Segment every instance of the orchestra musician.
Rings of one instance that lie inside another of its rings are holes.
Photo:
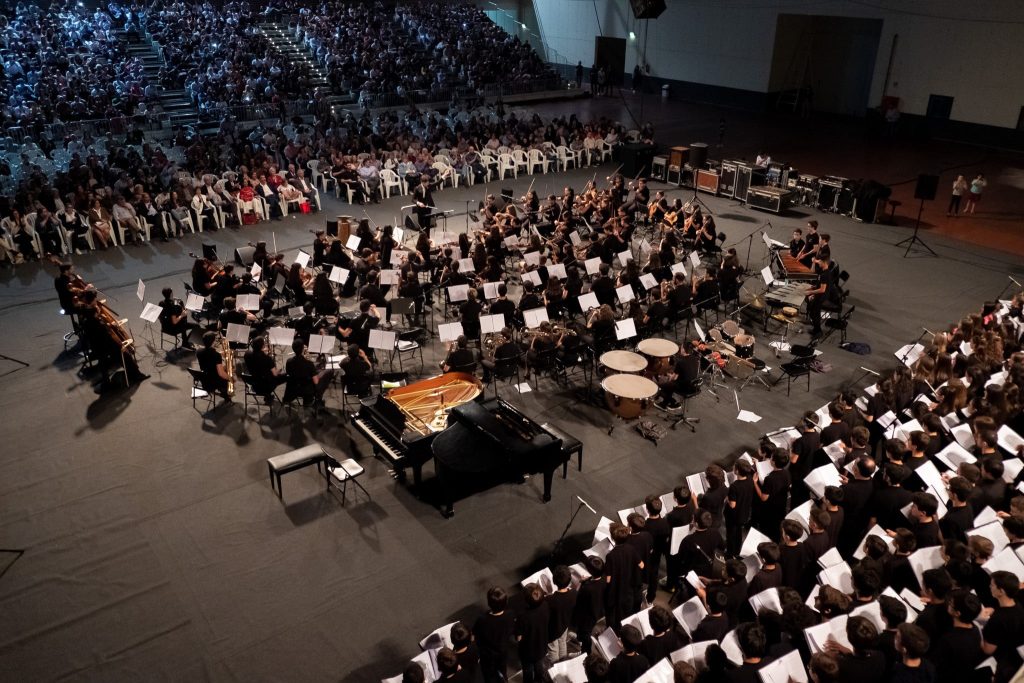
[[[836,289],[834,278],[834,270],[830,257],[830,250],[822,249],[817,251],[812,261],[817,275],[817,283],[807,290],[807,313],[812,325],[811,334],[812,340],[820,337],[822,333],[821,324],[821,315],[823,306],[835,299]]]
[[[371,387],[372,371],[372,364],[366,353],[356,343],[346,345],[346,356],[341,363],[341,368],[344,374],[342,379],[344,387],[346,393],[363,397],[369,395]]]
[[[477,364],[477,359],[476,352],[468,347],[468,340],[466,335],[460,335],[451,346],[447,355],[440,365],[443,372],[462,372],[471,373],[475,372]]]
[[[251,341],[250,348],[244,355],[244,362],[247,374],[251,377],[253,392],[263,397],[267,406],[272,403],[274,389],[287,381],[286,375],[276,368],[275,360],[266,350],[267,339],[259,335]]]
[[[231,397],[228,393],[228,384],[229,376],[225,366],[223,357],[215,345],[218,335],[215,331],[207,331],[202,338],[202,347],[196,353],[196,358],[203,376],[203,388],[212,394],[220,393],[226,400],[230,401]]]
[[[690,352],[687,344],[680,344],[678,353],[675,359],[672,372],[668,374],[657,378],[660,390],[658,399],[664,409],[674,409],[680,406],[674,395],[677,393],[683,395],[691,394],[696,388],[700,375],[699,355]]]
[[[173,297],[173,290],[169,287],[162,290],[163,300],[158,304],[162,308],[159,318],[162,333],[173,336],[181,336],[181,347],[193,351],[195,347],[191,342],[190,338],[193,331],[202,330],[201,326],[188,320],[188,314],[181,300]]]
[[[518,358],[521,352],[519,346],[513,341],[512,330],[507,326],[502,329],[498,338],[495,342],[493,354],[491,357],[485,357],[480,361],[483,368],[483,382],[490,382],[494,371],[498,363],[509,362],[513,361]]]
[[[809,220],[806,225],[807,229],[803,247],[796,258],[807,267],[811,267],[814,256],[817,251],[819,241],[818,228],[818,222],[815,220]]]
[[[319,407],[324,405],[323,396],[335,374],[335,370],[327,368],[318,372],[315,364],[305,356],[306,346],[300,338],[296,338],[292,344],[293,356],[287,360],[285,365],[286,375],[286,385],[285,392],[282,402],[288,403],[298,398],[302,399],[304,405],[313,405]]]
[[[792,237],[789,243],[789,249],[790,255],[794,258],[798,258],[802,252],[806,244],[803,238],[803,233],[800,228],[796,228],[793,232]]]
[[[142,373],[138,366],[131,340],[127,335],[127,331],[120,322],[112,318],[111,311],[100,302],[96,290],[88,287],[77,296],[76,313],[79,323],[79,330],[88,353],[97,363],[102,374],[99,386],[100,391],[110,387],[110,372],[121,369],[125,371],[128,386],[144,381],[149,375]]]
[[[655,194],[654,201],[649,204],[648,209],[648,219],[653,223],[659,223],[664,219],[671,209],[671,206],[663,190],[658,190]]]
[[[414,190],[413,195],[415,206],[413,210],[417,217],[417,221],[421,230],[426,230],[430,228],[432,219],[433,210],[436,206],[432,193],[432,184],[428,175],[424,174],[421,178],[420,183]]]

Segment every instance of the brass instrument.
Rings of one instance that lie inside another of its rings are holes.
[[[227,376],[227,388],[226,390],[227,396],[232,397],[234,394],[235,372],[234,361],[234,352],[230,344],[224,336],[219,334],[219,341],[221,348],[221,352],[225,368],[225,372]]]
[[[482,354],[485,359],[492,361],[494,360],[497,348],[511,341],[502,334],[493,332],[488,333],[484,336]]]

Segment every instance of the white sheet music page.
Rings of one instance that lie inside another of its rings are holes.
[[[139,317],[143,320],[152,323],[156,323],[163,309],[159,306],[151,303],[146,303]]]

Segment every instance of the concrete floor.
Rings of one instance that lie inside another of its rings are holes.
[[[733,244],[745,255],[745,236],[770,220],[780,241],[812,215],[833,238],[833,255],[851,275],[851,340],[870,343],[874,353],[860,357],[838,349],[835,337],[821,348],[832,371],[812,376],[811,390],[749,387],[739,394],[742,407],[764,417],[758,424],[738,423],[731,389],[720,403],[704,394],[690,408],[702,421],[696,433],[673,431],[655,447],[624,425],[608,437],[609,411],[577,400],[574,392],[543,379],[529,394],[502,394],[537,420],[553,422],[584,441],[584,470],[555,481],[551,504],[539,503],[540,481],[500,486],[461,501],[451,521],[395,483],[341,416],[335,398],[324,421],[244,417],[240,402],[202,417],[189,399],[188,357],[165,357],[138,320],[137,279],[144,279],[151,302],[165,284],[180,290],[200,238],[75,258],[81,274],[100,288],[114,309],[130,320],[149,381],[128,392],[98,397],[76,373],[76,360],[63,353],[64,320],[58,315],[50,267],[27,266],[0,274],[0,354],[30,363],[26,369],[0,359],[3,452],[0,456],[0,548],[25,552],[0,555],[0,672],[11,680],[322,680],[371,681],[400,671],[425,633],[456,618],[475,618],[488,585],[513,586],[545,559],[565,525],[577,494],[606,515],[670,489],[685,475],[754,447],[759,434],[792,424],[804,410],[820,408],[842,386],[862,379],[861,365],[878,370],[895,364],[894,349],[917,338],[921,327],[939,328],[1000,293],[1010,275],[1024,275],[1020,257],[955,239],[937,228],[926,237],[940,257],[903,256],[893,244],[910,234],[907,228],[860,224],[838,216],[801,211],[780,218],[702,195]],[[314,441],[361,460],[371,500],[360,494],[342,506],[311,470],[285,476],[283,502],[270,491],[265,458]],[[322,214],[203,236],[224,254],[247,241],[273,237],[289,255],[310,242],[309,230],[349,208],[329,199]],[[697,109],[647,100],[646,107],[667,144],[684,144],[717,127],[717,118],[690,124]],[[766,141],[777,157],[776,121],[742,133],[753,142],[728,156],[750,156]],[[585,182],[595,171],[585,170],[536,178],[542,193]],[[484,193],[479,187],[437,194],[439,206],[459,211]],[[584,510],[571,531],[569,549],[587,546],[597,519]],[[870,155],[849,136],[826,149],[839,160]],[[923,150],[892,150],[887,167],[896,178]],[[404,200],[396,198],[367,210],[376,222],[391,222]],[[437,342],[425,354],[424,376],[431,375],[443,350]],[[766,336],[756,330],[759,356],[775,367]],[[755,238],[750,267],[760,268],[765,248]],[[544,106],[603,107],[617,117],[615,102]],[[524,192],[530,177],[500,184]],[[455,217],[449,228],[463,228],[465,218]]]

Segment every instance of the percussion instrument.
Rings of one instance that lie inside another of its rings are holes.
[[[666,374],[671,370],[671,359],[679,350],[678,344],[670,340],[658,338],[649,338],[639,342],[636,349],[648,359],[647,373],[654,376]]]
[[[749,359],[753,357],[754,353],[754,347],[755,339],[752,335],[740,334],[733,338],[733,343],[735,347],[735,355],[741,359]]]
[[[639,354],[627,351],[617,350],[614,350],[603,353],[599,358],[600,365],[616,373],[630,373],[634,374],[639,373],[647,368],[648,362],[646,358]]]
[[[351,235],[351,216],[337,216],[337,237],[344,245],[348,240]]]
[[[624,419],[634,419],[645,413],[650,404],[657,395],[660,388],[655,382],[645,377],[629,374],[613,374],[603,379],[601,383],[609,409],[616,415]]]
[[[788,252],[781,252],[782,279],[787,280],[813,280],[818,278],[811,268],[805,265],[795,257]]]
[[[798,314],[798,309],[794,307],[789,306],[785,306],[782,310],[783,315],[789,318],[795,318]]]
[[[727,320],[722,325],[722,332],[726,338],[731,339],[743,334],[744,330],[733,320]]]

